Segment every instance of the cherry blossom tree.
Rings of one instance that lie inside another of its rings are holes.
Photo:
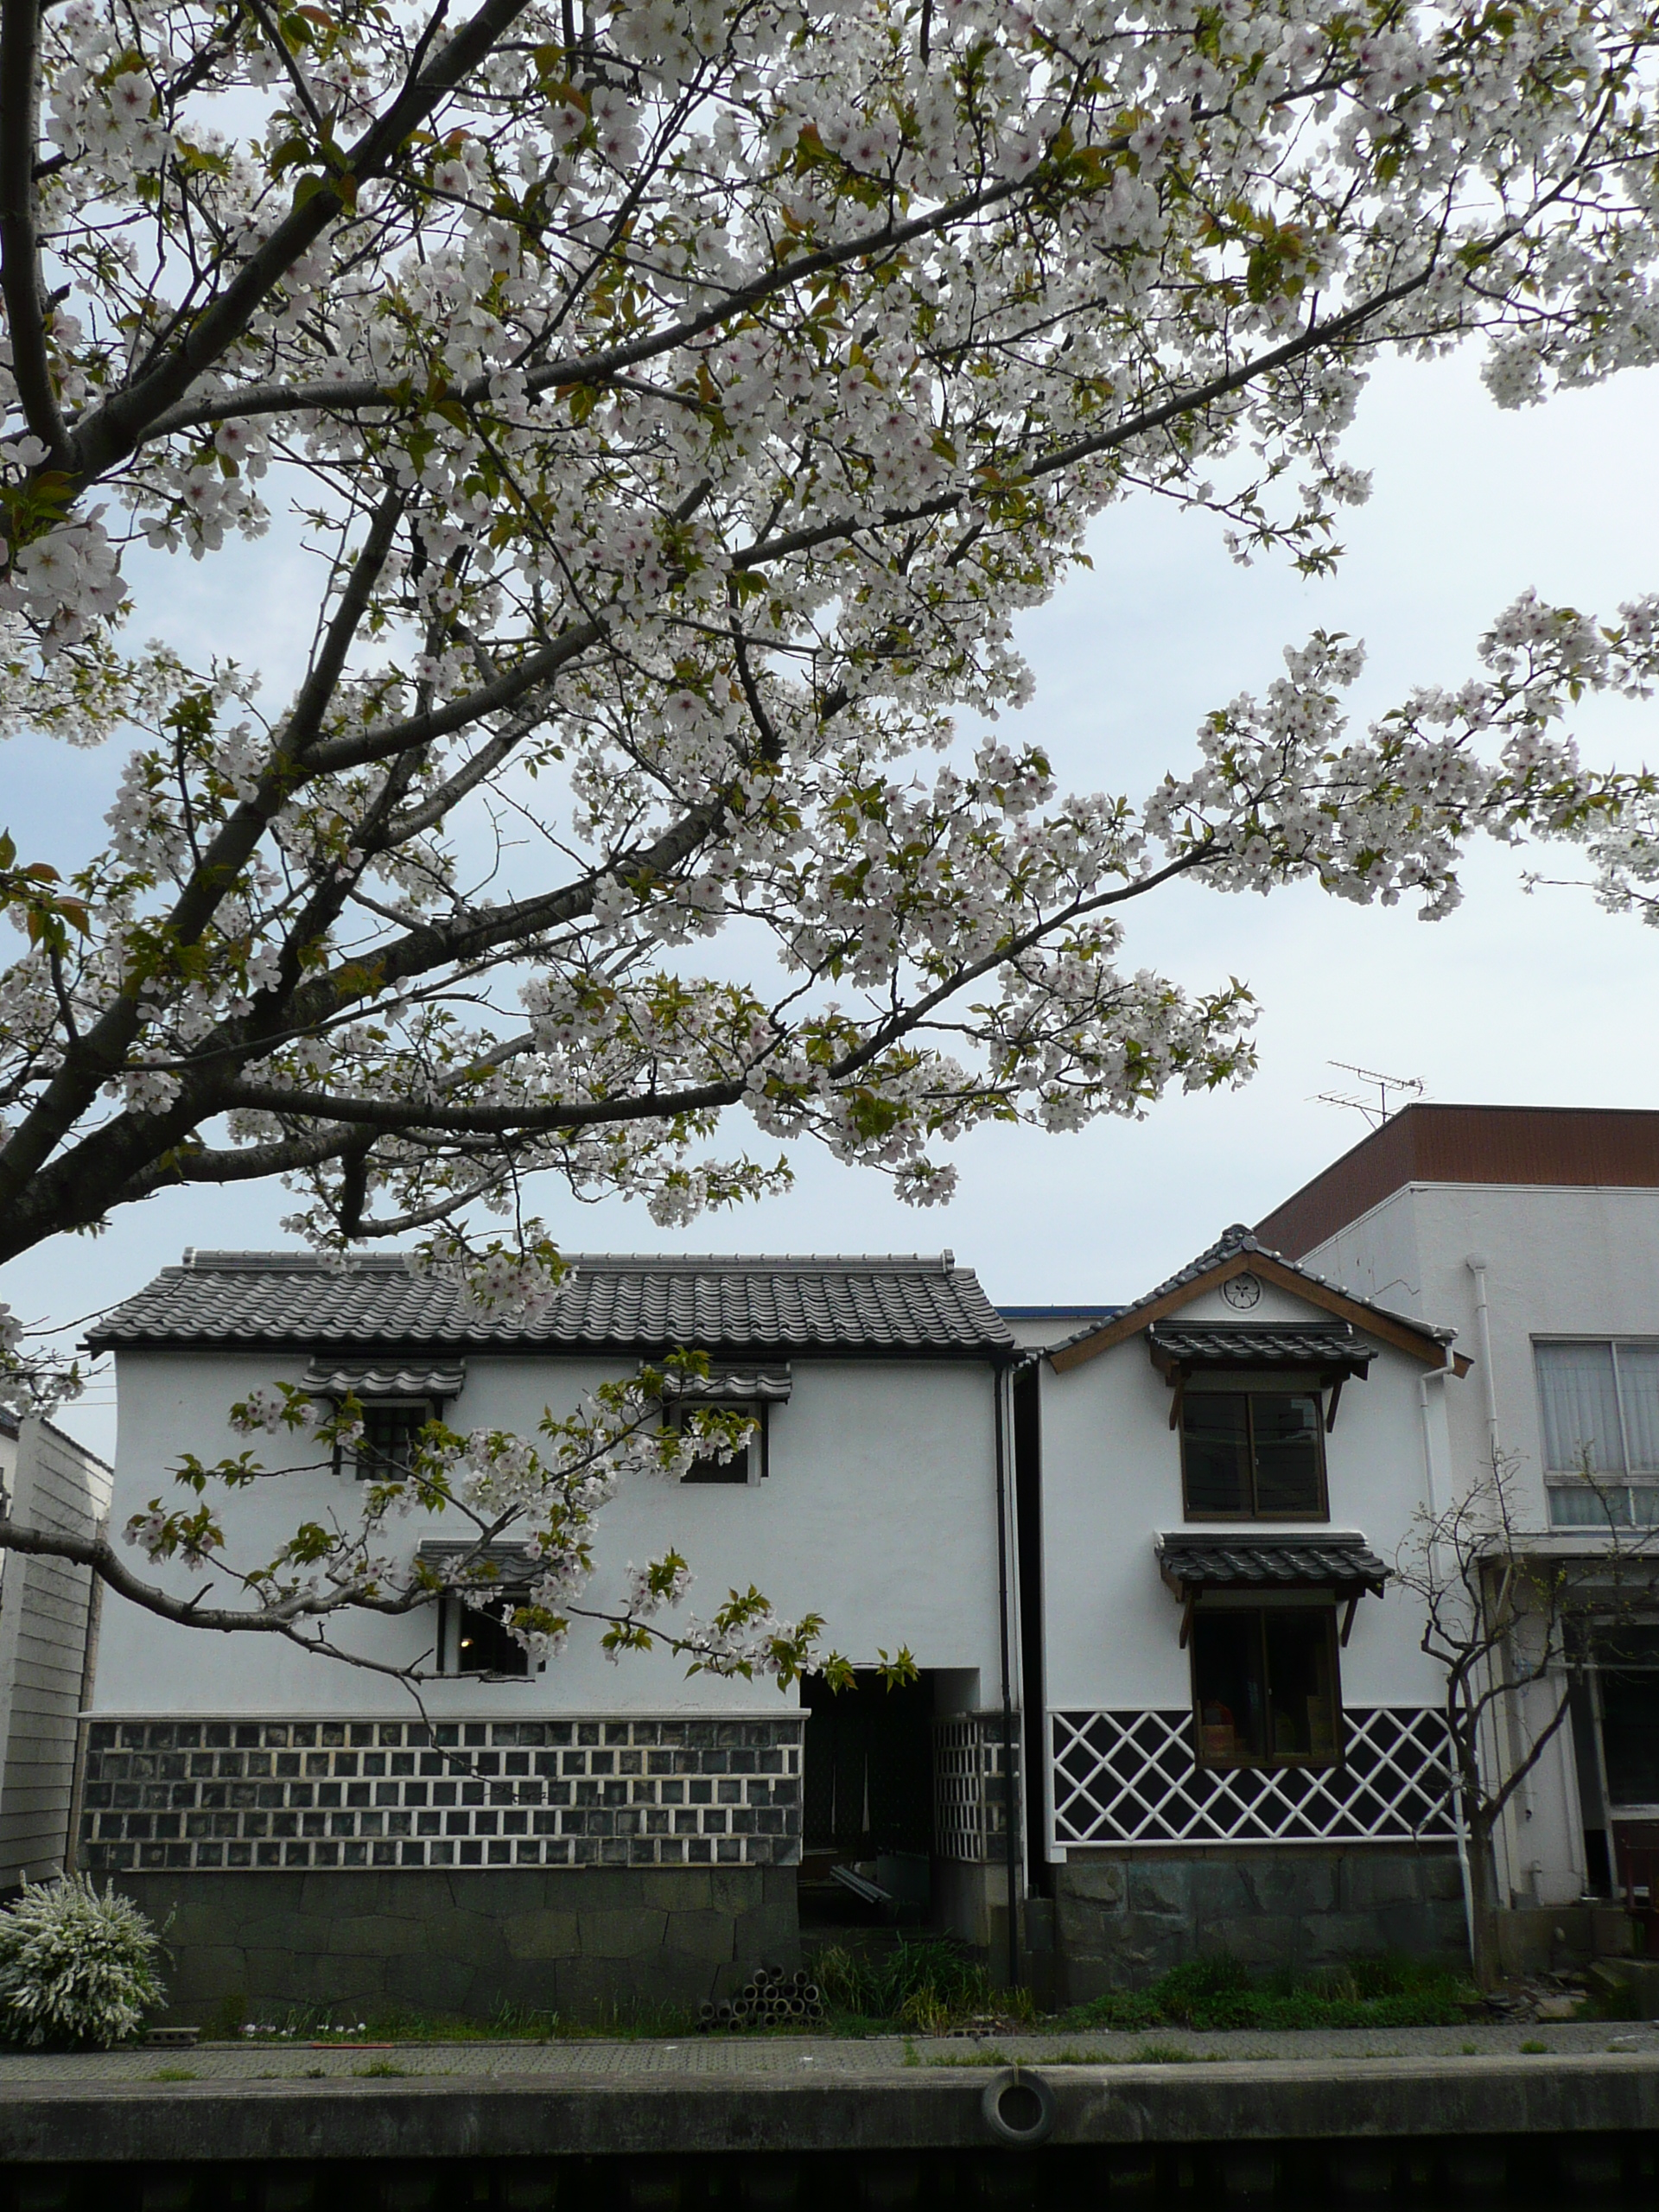
[[[1249,1074],[1253,1001],[1236,980],[1194,994],[1134,963],[1125,930],[1133,905],[1183,875],[1235,892],[1313,878],[1336,897],[1450,909],[1470,837],[1577,839],[1609,904],[1642,902],[1658,870],[1649,780],[1584,772],[1560,720],[1585,690],[1644,690],[1659,654],[1653,600],[1605,626],[1526,598],[1497,620],[1469,684],[1415,696],[1361,734],[1343,713],[1359,649],[1316,635],[1263,696],[1236,699],[1153,794],[1061,793],[1040,746],[956,736],[1029,697],[1012,624],[1080,560],[1090,522],[1137,493],[1212,512],[1238,554],[1328,568],[1338,511],[1367,492],[1342,447],[1370,361],[1478,342],[1494,401],[1512,407],[1654,358],[1655,6],[1629,0],[490,0],[452,16],[449,0],[5,0],[0,51],[0,711],[8,727],[116,752],[106,844],[67,871],[0,842],[0,893],[20,935],[0,982],[0,1260],[168,1187],[283,1179],[298,1232],[328,1249],[410,1236],[487,1300],[543,1295],[558,1267],[531,1184],[639,1196],[665,1224],[782,1185],[779,1145],[812,1138],[925,1204],[950,1194],[950,1141],[988,1120],[1063,1129]],[[133,580],[263,533],[273,512],[301,518],[316,575],[310,652],[291,695],[130,633]],[[262,1621],[282,1591],[387,1594],[358,1541],[242,1585]],[[159,1504],[141,1531],[151,1556],[225,1557]],[[568,1494],[561,1446],[523,1477],[520,1518]],[[50,1380],[9,1324],[11,1384]],[[615,1448],[639,1408],[594,1413]],[[462,1446],[435,1439],[436,1482]]]

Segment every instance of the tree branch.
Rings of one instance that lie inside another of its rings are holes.
[[[33,163],[38,138],[40,0],[3,0],[0,6],[0,296],[3,296],[13,375],[29,429],[48,448],[45,467],[61,472],[70,464],[67,433],[60,414],[51,374],[36,221],[37,194]]]

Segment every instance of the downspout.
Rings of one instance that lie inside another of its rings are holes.
[[[1009,1615],[1007,1458],[1006,1405],[1010,1374],[1009,1363],[1001,1361],[992,1367],[995,1406],[995,1475],[997,1519],[1001,1723],[1007,1890],[1008,1986],[1019,1986],[1018,1859],[1011,1668],[1011,1641]]]
[[[1488,1261],[1478,1252],[1466,1256],[1465,1265],[1473,1280],[1475,1315],[1488,1436],[1488,1454],[1495,1477],[1501,1465],[1502,1444],[1496,1389],[1487,1284]],[[1503,1703],[1503,1726],[1510,1761],[1519,1764],[1517,1740],[1525,1730],[1510,1677],[1507,1639],[1502,1664],[1504,1694]],[[1506,1815],[1503,1837],[1508,1886],[1513,1896],[1520,1859],[1520,1838],[1513,1834],[1513,1823]],[[1530,1821],[1534,1815],[1531,1776],[1522,1777],[1516,1798],[1523,1821]]]
[[[1497,1403],[1486,1278],[1488,1263],[1483,1255],[1471,1254],[1465,1262],[1475,1282],[1475,1315],[1487,1422],[1490,1454],[1496,1469],[1502,1446]]]
[[[1454,1773],[1451,1795],[1465,1923],[1465,1933],[1471,1962],[1475,1956],[1475,1923],[1467,1832],[1463,1807],[1461,1777]],[[1444,1381],[1454,1371],[1449,1351],[1445,1363],[1438,1370],[1425,1369],[1419,1373],[1418,1389],[1423,1445],[1427,1502],[1432,1524],[1438,1516],[1435,1484],[1433,1437],[1427,1386],[1430,1378]]]

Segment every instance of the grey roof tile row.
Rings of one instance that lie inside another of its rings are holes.
[[[1161,1569],[1166,1580],[1186,1588],[1307,1588],[1382,1591],[1391,1570],[1370,1549],[1362,1535],[1341,1531],[1312,1535],[1252,1531],[1236,1537],[1186,1532],[1165,1533],[1158,1539]]]
[[[572,1269],[553,1301],[528,1314],[481,1312],[448,1276],[413,1269],[401,1255],[378,1255],[337,1262],[307,1253],[199,1253],[162,1272],[143,1291],[106,1315],[87,1338],[93,1349],[168,1344],[432,1348],[670,1349],[781,1352],[810,1351],[982,1357],[1012,1348],[1013,1336],[970,1271],[950,1256],[568,1255]]]
[[[1361,1372],[1377,1354],[1377,1349],[1345,1324],[1238,1325],[1179,1322],[1167,1319],[1153,1324],[1147,1333],[1152,1344],[1173,1363],[1196,1365],[1308,1368],[1339,1366]]]

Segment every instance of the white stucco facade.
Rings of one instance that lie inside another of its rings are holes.
[[[1368,1295],[1454,1324],[1477,1368],[1461,1390],[1448,1390],[1448,1471],[1453,1494],[1481,1478],[1497,1452],[1510,1471],[1521,1524],[1544,1531],[1551,1523],[1536,1349],[1540,1340],[1659,1339],[1659,1190],[1655,1187],[1429,1180],[1408,1182],[1306,1253],[1306,1263]],[[1560,1905],[1573,1902],[1610,1870],[1589,1865],[1585,1829],[1604,1825],[1604,1814],[1580,1793],[1580,1763],[1594,1770],[1595,1748],[1562,1727],[1513,1802],[1500,1839],[1500,1877],[1513,1903]],[[1566,1684],[1554,1677],[1506,1700],[1503,1740],[1494,1745],[1494,1758],[1516,1757],[1554,1713]],[[1590,1732],[1583,1709],[1575,1717],[1580,1738]]]
[[[1181,1606],[1160,1579],[1155,1546],[1161,1531],[1208,1528],[1237,1537],[1238,1524],[1184,1520],[1179,1438],[1169,1427],[1171,1393],[1138,1335],[1065,1374],[1046,1373],[1043,1401],[1046,1471],[1044,1549],[1048,1618],[1048,1701],[1052,1707],[1190,1703],[1189,1660],[1178,1643]],[[1329,1519],[1273,1523],[1279,1533],[1355,1530],[1387,1561],[1406,1543],[1427,1485],[1417,1380],[1423,1363],[1384,1344],[1365,1378],[1345,1383],[1334,1428],[1325,1441]],[[1421,1703],[1439,1695],[1438,1673],[1418,1648],[1421,1624],[1409,1602],[1393,1591],[1359,1605],[1341,1669],[1344,1701]],[[1269,1287],[1252,1315],[1261,1320],[1322,1319],[1318,1308]],[[1185,1321],[1235,1318],[1217,1292],[1208,1292],[1180,1309]]]
[[[677,1548],[696,1576],[684,1611],[710,1613],[730,1588],[760,1587],[785,1617],[823,1613],[826,1640],[861,1666],[907,1645],[921,1669],[957,1673],[965,1691],[997,1681],[997,1529],[991,1368],[976,1362],[796,1359],[788,1402],[768,1408],[767,1477],[751,1484],[677,1484],[642,1477],[626,1482],[601,1515],[591,1599],[601,1605],[619,1595],[626,1567]],[[95,1714],[381,1714],[413,1711],[397,1683],[259,1636],[204,1636],[115,1598],[106,1610]],[[229,1407],[257,1386],[301,1381],[303,1357],[160,1348],[122,1351],[118,1365],[119,1420],[114,1519],[117,1527],[172,1487],[172,1471],[187,1452],[211,1463],[245,1448],[226,1419]],[[599,1627],[575,1624],[567,1653],[522,1682],[453,1678],[423,1683],[421,1697],[432,1718],[531,1719],[555,1713],[729,1714],[795,1708],[797,1691],[697,1674],[664,1649],[608,1661],[598,1648]],[[444,1411],[453,1427],[531,1433],[546,1408],[567,1414],[598,1382],[631,1376],[638,1362],[588,1357],[469,1355],[463,1391]],[[318,1466],[287,1433],[257,1441],[272,1478],[224,1499],[223,1517],[235,1557],[269,1556],[302,1519],[349,1516],[354,1472]],[[435,1634],[431,1609],[391,1621],[353,1618],[339,1631],[350,1649],[397,1667],[422,1658]],[[392,1526],[391,1545],[452,1534],[442,1518],[420,1514]],[[181,1594],[198,1586],[177,1569],[165,1578]]]
[[[1149,1359],[1146,1331],[1141,1330],[1065,1372],[1041,1362],[1043,1667],[1046,1721],[1060,1758],[1046,1810],[1050,1854],[1064,1861],[1080,1844],[1163,1850],[1214,1837],[1209,1826],[1138,1817],[1163,1784],[1135,1785],[1128,1802],[1090,1828],[1056,1811],[1055,1793],[1066,1796],[1066,1745],[1077,1742],[1080,1716],[1112,1714],[1116,1730],[1130,1729],[1136,1713],[1161,1716],[1166,1731],[1159,1771],[1167,1777],[1192,1764],[1192,1654],[1182,1644],[1183,1608],[1160,1573],[1159,1539],[1173,1532],[1249,1541],[1252,1527],[1185,1517],[1180,1436],[1171,1427],[1172,1388]],[[1274,1537],[1320,1539],[1336,1530],[1362,1536],[1370,1552],[1389,1564],[1413,1541],[1415,1517],[1429,1498],[1433,1465],[1448,1453],[1443,1397],[1468,1388],[1454,1379],[1424,1387],[1425,1358],[1379,1341],[1367,1375],[1346,1382],[1325,1449],[1328,1517],[1270,1523]],[[1443,1690],[1440,1672],[1419,1648],[1422,1624],[1414,1601],[1392,1584],[1382,1598],[1361,1598],[1338,1662],[1343,1712],[1394,1710],[1431,1729]],[[1325,1310],[1289,1289],[1265,1284],[1249,1317],[1255,1325],[1325,1323]],[[1217,1287],[1199,1290],[1179,1307],[1182,1324],[1231,1323],[1238,1317]],[[1230,1840],[1278,1842],[1297,1839],[1240,1819]],[[1133,1756],[1111,1738],[1113,1776],[1130,1774]],[[1335,1810],[1306,1841],[1348,1833]],[[1085,1807],[1107,1804],[1112,1787],[1088,1783]]]

